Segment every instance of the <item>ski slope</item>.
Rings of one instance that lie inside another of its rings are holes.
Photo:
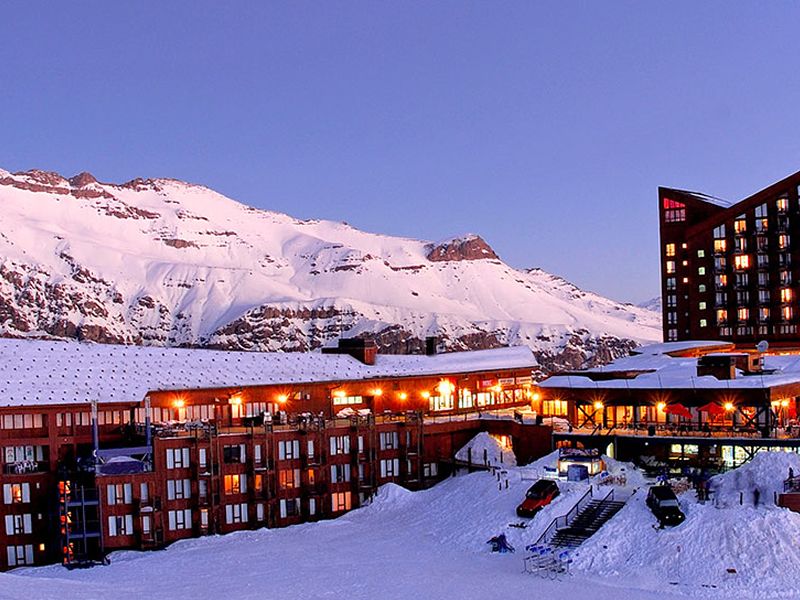
[[[678,528],[659,530],[640,489],[621,512],[577,551],[572,574],[552,581],[521,572],[525,544],[532,543],[555,516],[565,513],[585,490],[585,483],[560,483],[562,494],[523,529],[508,526],[519,520],[513,511],[543,466],[555,462],[553,454],[529,466],[509,468],[499,482],[491,473],[476,473],[448,479],[430,490],[412,493],[392,484],[383,487],[373,504],[335,520],[271,530],[266,529],[180,542],[159,553],[122,552],[113,554],[111,566],[69,572],[58,566],[23,569],[0,575],[0,599],[27,600],[33,598],[137,600],[143,598],[184,600],[206,598],[266,599],[380,598],[449,599],[520,598],[550,596],[581,600],[644,600],[690,598],[734,599],[798,597],[800,589],[794,574],[800,569],[800,515],[768,505],[723,508],[695,503],[690,492],[680,498],[688,520]],[[784,477],[785,455],[769,454],[759,467],[771,483]],[[485,541],[503,531],[518,551],[514,554],[491,554]],[[613,473],[625,469],[629,487],[646,485],[641,473],[626,464],[609,461]],[[736,486],[734,470],[720,486],[729,491]]]

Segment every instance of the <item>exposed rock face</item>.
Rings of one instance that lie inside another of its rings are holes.
[[[456,261],[490,259],[500,260],[493,250],[480,236],[474,235],[470,235],[460,238],[454,238],[431,246],[427,256],[428,260],[433,261]]]
[[[13,174],[0,170],[0,198],[4,225],[0,233],[0,335],[13,337],[70,338],[97,342],[265,351],[309,351],[343,336],[374,339],[381,353],[422,353],[426,336],[436,334],[444,351],[491,348],[508,345],[529,344],[545,371],[596,365],[622,355],[639,342],[660,340],[659,314],[610,301],[540,270],[520,271],[505,265],[479,236],[467,236],[436,244],[364,233],[342,223],[306,221],[241,205],[202,187],[168,179],[135,179],[123,185],[101,183],[87,172],[68,179],[56,173],[36,170]]]
[[[79,188],[85,187],[91,184],[98,183],[96,179],[89,172],[83,172],[69,179],[69,182],[71,186]]]

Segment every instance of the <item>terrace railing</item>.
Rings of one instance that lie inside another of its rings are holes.
[[[583,509],[593,500],[593,487],[590,485],[589,489],[585,492],[574,506],[565,514],[555,518],[536,541],[534,545],[537,546],[548,544],[555,535],[558,530],[569,526]]]

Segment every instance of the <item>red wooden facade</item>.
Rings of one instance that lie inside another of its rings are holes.
[[[152,434],[149,447],[145,438],[146,402],[100,403],[97,418],[101,464],[94,467],[91,411],[85,406],[47,404],[0,408],[1,486],[0,569],[63,561],[65,555],[97,557],[117,548],[157,548],[181,538],[261,527],[275,527],[336,516],[361,505],[384,483],[396,482],[411,488],[425,488],[449,473],[454,453],[481,429],[511,436],[523,461],[550,451],[550,428],[475,417],[476,412],[531,404],[533,397],[530,368],[471,373],[444,373],[428,376],[192,390],[152,390],[148,396]]]

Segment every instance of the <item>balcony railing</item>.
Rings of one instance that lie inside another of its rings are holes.
[[[6,475],[19,475],[24,474],[46,472],[49,466],[47,462],[27,461],[20,461],[13,463],[8,463],[3,465],[3,473]]]

